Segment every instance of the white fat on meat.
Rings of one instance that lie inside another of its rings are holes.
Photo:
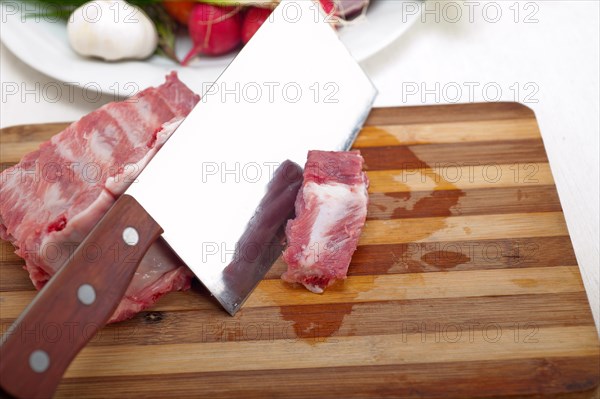
[[[350,210],[359,206],[365,207],[368,199],[365,193],[366,189],[364,185],[360,186],[352,186],[340,183],[318,184],[314,182],[310,182],[305,185],[303,193],[305,203],[312,203],[316,197],[316,205],[319,210],[311,231],[309,242],[304,248],[303,255],[300,260],[301,266],[309,268],[315,264],[318,260],[319,247],[325,248],[330,240],[330,233],[334,227],[340,223],[344,218],[347,218]],[[321,293],[323,290],[317,287],[313,287],[310,291]]]

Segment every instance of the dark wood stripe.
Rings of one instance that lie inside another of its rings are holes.
[[[13,245],[8,241],[0,240],[0,265],[9,264],[22,264],[22,259],[15,253],[15,249]]]
[[[448,271],[479,270],[561,266],[578,264],[568,235],[559,237],[537,237],[518,239],[468,241],[454,241],[427,243],[392,244],[359,246],[354,254],[348,272],[348,276],[435,272]],[[278,279],[287,267],[280,257],[267,274],[266,279]]]
[[[9,263],[0,262],[0,292],[17,291],[29,291],[35,289],[28,275],[27,271],[23,269],[24,264],[21,259],[19,262]]]
[[[0,165],[0,173],[9,168],[15,165],[17,163],[13,162],[1,162]]]
[[[538,212],[562,212],[560,201],[555,186],[542,186],[532,185],[530,186],[491,188],[464,190],[446,190],[423,192],[371,193],[369,197],[369,202],[367,220],[373,220],[451,216]]]
[[[510,102],[502,102],[498,103],[479,103],[424,106],[398,107],[375,108],[371,112],[365,124],[368,125],[399,125],[419,123],[434,123],[464,121],[495,120],[502,119],[524,119],[535,118],[533,111],[526,106],[518,103]]]
[[[562,293],[491,297],[428,299],[347,304],[308,305],[254,308],[246,308],[232,318],[216,304],[212,308],[201,311],[142,312],[130,320],[104,327],[91,342],[89,346],[154,345],[238,341],[259,341],[313,339],[341,336],[367,336],[393,334],[418,335],[434,332],[441,340],[458,340],[457,336],[492,327],[519,340],[534,339],[538,329],[545,327],[591,325],[591,314],[586,298],[579,293]],[[26,340],[36,335],[42,340],[46,335],[55,337],[57,326],[38,326],[23,333]],[[8,328],[13,320],[3,319],[0,324],[3,334]]]
[[[89,398],[123,397],[134,398],[163,397],[250,398],[282,397],[291,398],[360,398],[371,397],[412,398],[483,397],[517,395],[534,395],[593,390],[598,384],[598,358],[591,356],[571,358],[544,358],[466,362],[434,363],[361,367],[346,367],[201,373],[185,373],[154,376],[64,379],[58,390],[56,398],[80,398],[83,391]],[[598,398],[593,391],[582,398]],[[210,361],[210,359],[198,359],[198,361]]]
[[[563,266],[569,264],[576,264],[576,259],[568,236],[560,237],[547,237],[516,239],[424,243],[390,244],[359,247],[353,256],[348,275],[369,275],[373,274],[435,272],[451,270],[457,271],[468,270],[480,270],[514,268]]]
[[[547,158],[542,140],[538,139],[524,140],[499,141],[491,142],[478,142],[443,144],[427,144],[407,146],[365,147],[360,149],[361,153],[365,160],[365,169],[370,171],[377,170],[418,169],[431,167],[436,168],[445,168],[482,165],[497,164],[523,164],[540,162],[541,163],[547,162]]]
[[[4,240],[0,240],[0,292],[34,290],[33,284],[29,278],[28,273],[24,268],[24,260],[15,254],[15,250],[12,244]]]

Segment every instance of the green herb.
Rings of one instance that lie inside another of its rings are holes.
[[[26,13],[26,17],[45,17],[52,18],[59,17],[66,20],[75,9],[90,1],[91,0],[21,0],[22,2],[37,5],[37,7],[34,7],[35,11]],[[145,10],[146,7],[155,5],[161,2],[161,0],[129,0],[126,2],[139,7]]]
[[[176,36],[175,34],[178,28],[178,24],[165,10],[160,4],[147,4],[142,7],[149,17],[151,18],[155,25],[159,36],[158,48],[157,52],[171,59],[176,62],[179,62],[175,52],[175,42]]]

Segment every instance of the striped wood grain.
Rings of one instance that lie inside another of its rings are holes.
[[[198,283],[190,291],[167,294],[153,309],[122,323],[105,327],[70,367],[56,396],[76,398],[173,396],[238,397],[286,396],[291,397],[464,397],[520,395],[553,395],[590,398],[597,396],[599,349],[597,335],[535,117],[527,107],[509,103],[375,109],[354,145],[362,151],[371,183],[368,222],[352,262],[348,279],[319,296],[283,283],[278,278],[286,266],[279,259],[237,316],[228,317]],[[0,326],[3,332],[36,294],[9,243],[0,242]],[[4,169],[67,125],[50,124],[3,129],[0,135],[0,160]],[[35,330],[42,338],[49,331]]]

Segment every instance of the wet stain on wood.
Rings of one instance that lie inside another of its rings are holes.
[[[313,312],[307,313],[302,311],[302,306],[290,306],[281,308],[281,314],[284,320],[292,322],[292,327],[296,338],[308,340],[307,342],[314,345],[324,341],[328,338],[334,336],[342,326],[344,318],[352,312],[354,303],[344,303],[336,306],[334,312],[317,313]]]
[[[403,151],[399,154],[398,161],[398,167],[405,167],[410,164],[413,169],[406,173],[418,173],[423,181],[427,181],[431,183],[431,189],[427,191],[421,191],[417,193],[409,191],[398,193],[391,193],[385,194],[397,198],[397,205],[391,212],[391,218],[407,218],[412,216],[411,213],[420,214],[425,210],[435,209],[438,216],[451,216],[453,209],[458,203],[461,197],[467,195],[455,185],[445,179],[439,171],[417,157],[417,155],[407,147],[402,147]],[[415,242],[426,238],[437,231],[441,230],[447,226],[445,219],[440,219],[435,222],[437,224],[420,236],[415,238]],[[402,180],[403,175],[396,178]]]
[[[442,270],[451,269],[459,265],[467,263],[471,260],[468,256],[461,252],[457,252],[441,250],[439,251],[429,252],[423,255],[420,259],[429,265],[433,266]]]
[[[422,191],[415,193],[408,191],[385,194],[393,199],[394,208],[378,210],[388,212],[393,219],[411,217],[411,213],[420,214],[426,210],[436,209],[436,214],[443,216],[451,216],[453,207],[457,205],[461,197],[465,196],[464,192],[454,185],[446,180],[435,170],[416,156],[414,152],[408,147],[397,147],[402,150],[398,153],[398,165],[404,167],[408,165],[413,165],[422,178],[431,181],[433,188],[429,191]],[[284,319],[292,322],[297,338],[312,338],[317,330],[320,337],[326,337],[334,335],[343,324],[344,317],[352,312],[353,303],[349,301],[343,309],[339,309],[335,315],[329,314],[326,323],[316,317],[308,317],[299,313],[295,309],[291,311],[283,308],[281,312]],[[467,262],[471,259],[461,253],[438,251],[424,253],[420,260],[409,260],[409,262],[428,265],[444,270]],[[419,265],[402,263],[405,259],[405,253],[399,253],[397,262],[390,265],[388,272],[398,267],[400,272],[410,268],[424,269]],[[443,218],[436,221],[436,225],[416,240],[422,239],[448,226]],[[327,295],[328,291],[336,290],[344,283],[341,281],[329,288],[321,295]],[[423,277],[416,274],[414,284],[424,284]]]
[[[376,285],[377,276],[367,275],[361,278],[359,282],[338,280],[322,294],[315,294],[308,292],[305,288],[298,285],[291,285],[282,281],[281,284],[285,286],[290,295],[302,295],[307,296],[343,293],[346,302],[336,303],[334,307],[325,305],[304,305],[286,306],[281,302],[279,310],[282,318],[290,323],[296,338],[306,339],[309,344],[314,345],[326,341],[330,342],[327,338],[335,336],[343,325],[346,317],[352,314],[355,304],[361,302],[361,294],[370,292]],[[415,284],[423,284],[425,279],[420,275],[415,275]],[[288,330],[285,336],[289,339],[290,335]]]

